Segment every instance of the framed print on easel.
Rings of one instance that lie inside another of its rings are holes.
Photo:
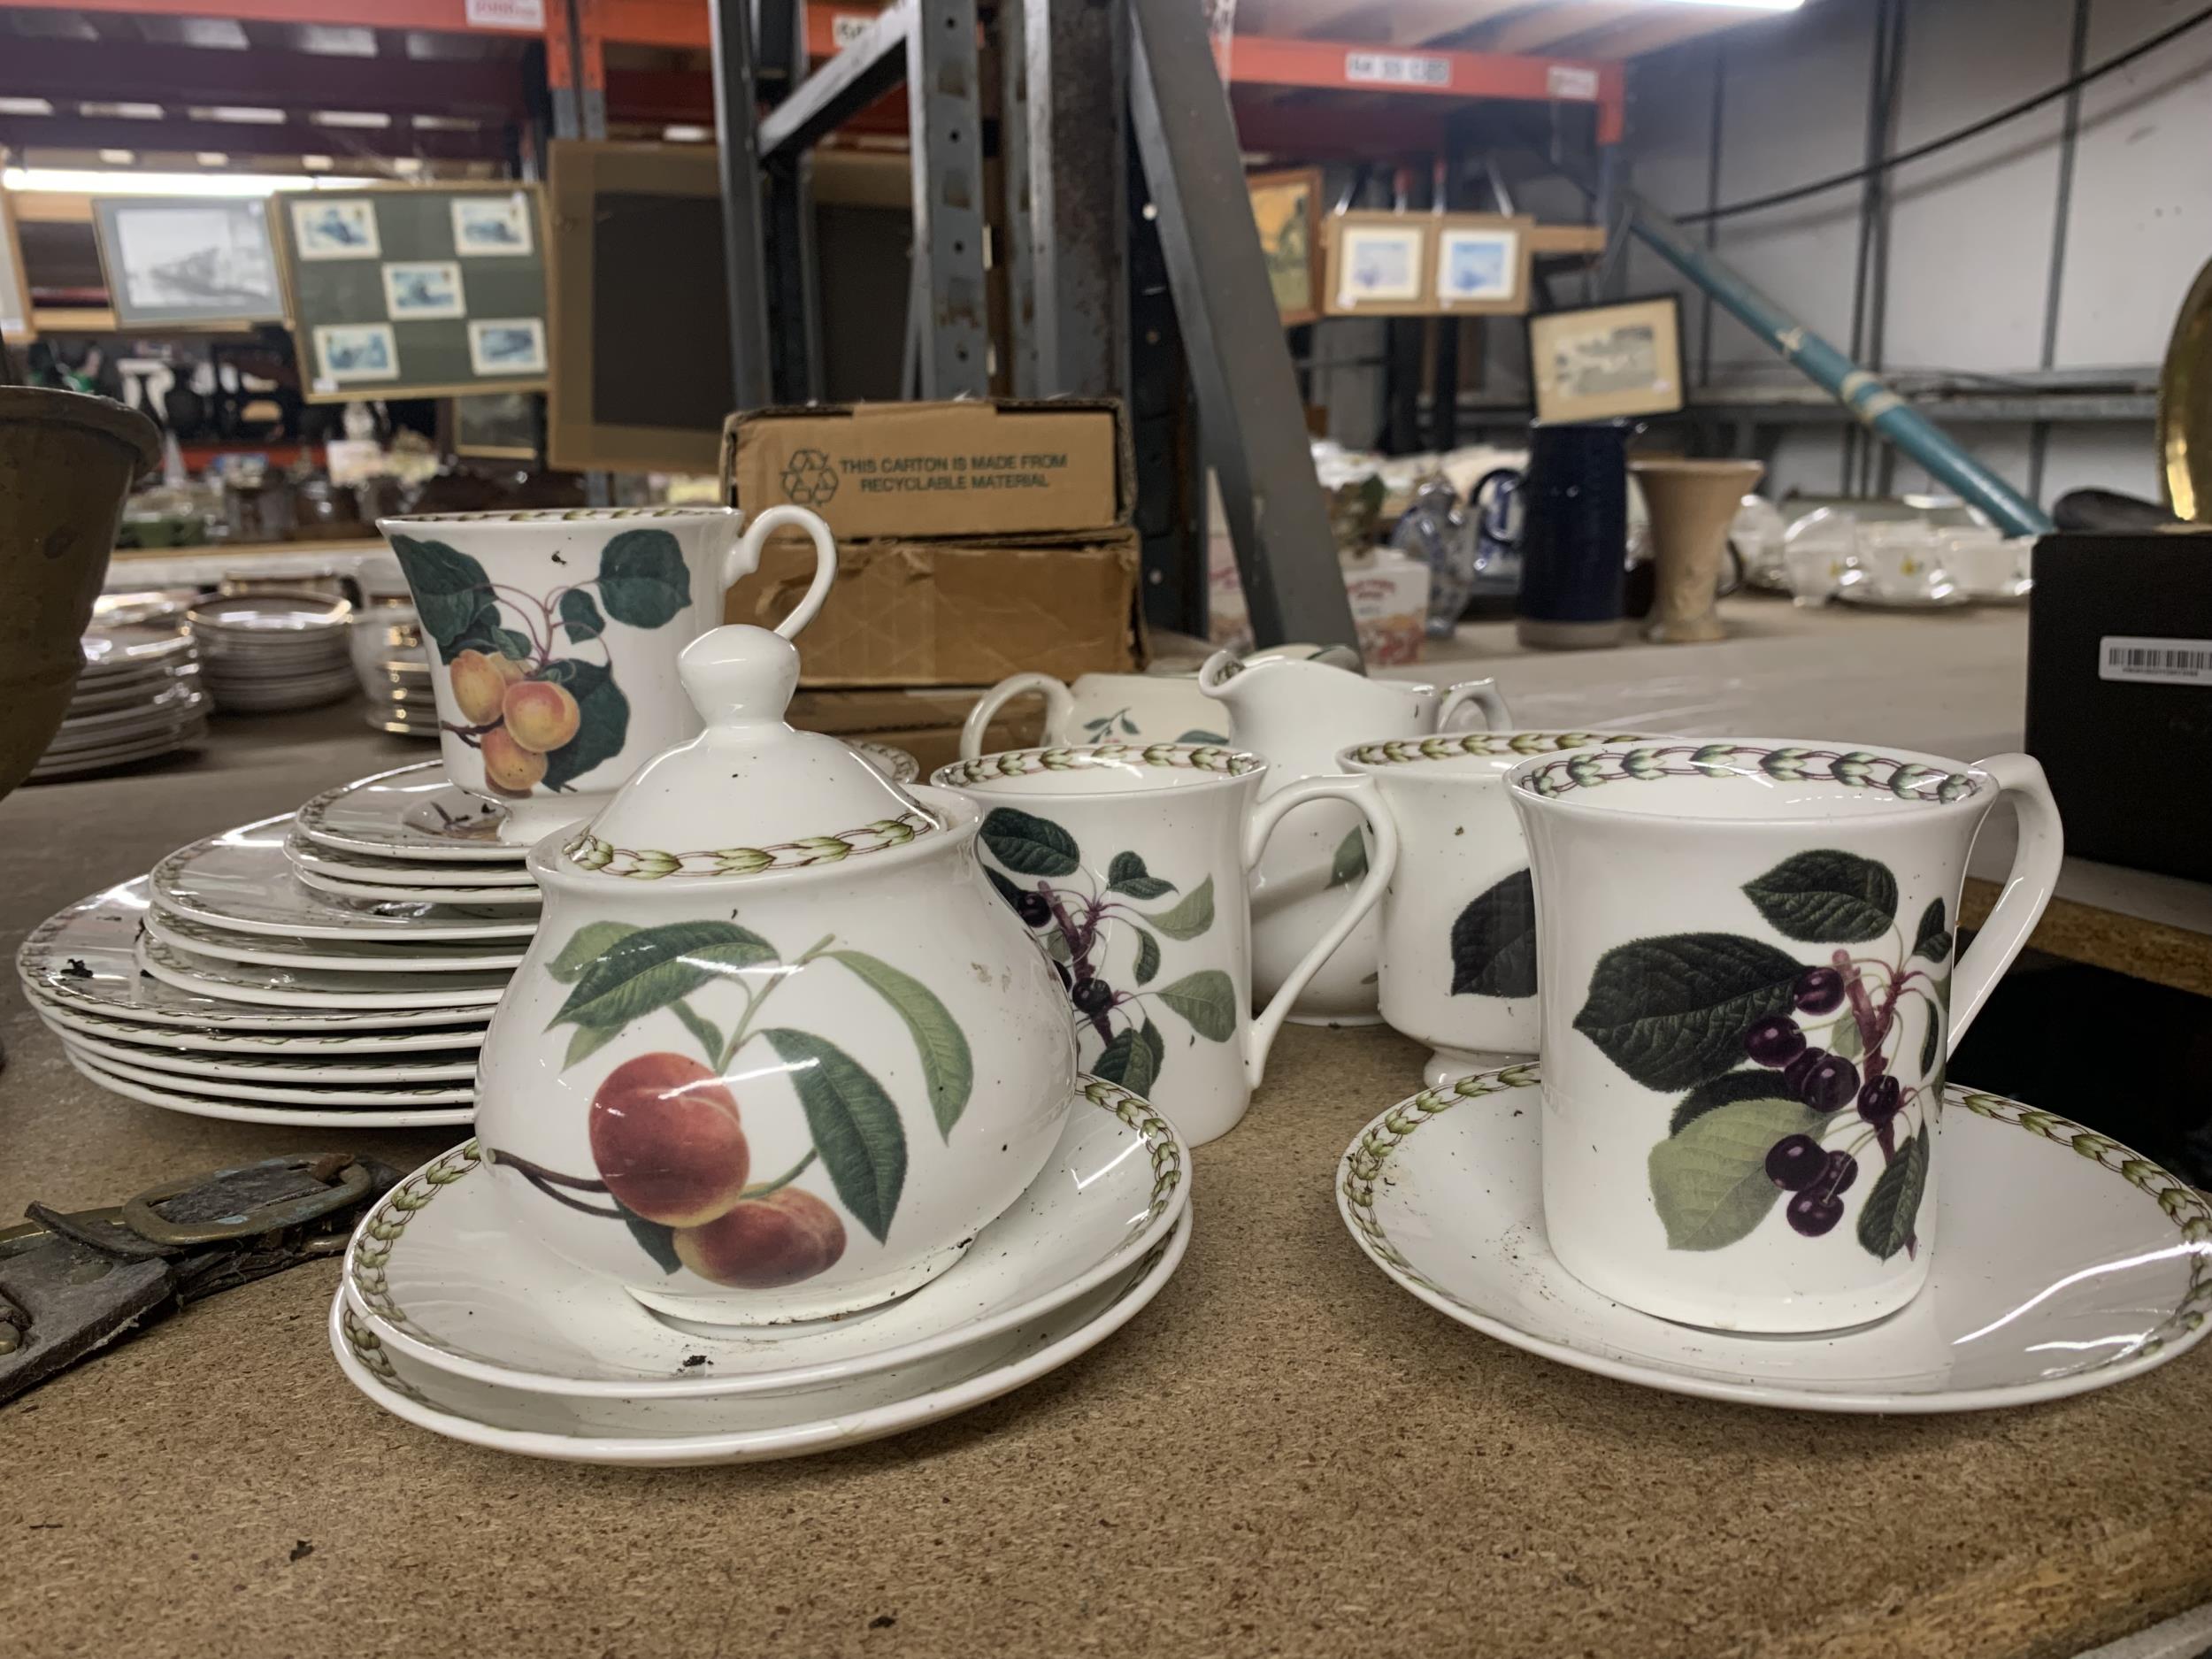
[[[1247,175],[1248,190],[1271,283],[1282,322],[1288,326],[1315,321],[1321,314],[1320,200],[1324,177],[1317,167]]]
[[[1580,422],[1678,412],[1686,403],[1678,296],[1671,296],[1531,316],[1526,326],[1537,420],[1546,423]]]
[[[1330,315],[1425,315],[1434,311],[1431,293],[1433,216],[1378,211],[1349,211],[1331,215],[1325,221],[1326,260],[1323,309]]]

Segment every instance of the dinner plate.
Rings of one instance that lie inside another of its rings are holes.
[[[350,1056],[219,1055],[116,1041],[76,1030],[40,1009],[42,1019],[70,1048],[124,1075],[136,1075],[134,1069],[178,1081],[176,1087],[216,1088],[227,1080],[270,1084],[329,1083],[373,1087],[398,1084],[472,1082],[477,1071],[475,1049],[432,1050],[415,1055],[396,1054]]]
[[[504,843],[498,839],[506,814],[500,809],[469,795],[448,782],[442,761],[430,761],[363,779],[323,793],[304,804],[296,818],[304,838],[323,846],[382,857],[413,860],[494,863],[519,866],[530,851],[529,844]]]
[[[308,868],[296,871],[296,879],[304,886],[335,901],[419,906],[432,904],[534,918],[543,895],[535,887],[419,887],[335,880]],[[457,869],[484,869],[484,865],[460,865]]]
[[[365,1108],[419,1108],[472,1104],[475,1097],[473,1079],[352,1085],[228,1077],[219,1079],[186,1077],[96,1054],[65,1039],[73,1056],[109,1076],[155,1088],[194,1092],[245,1102],[319,1107],[330,1110]]]
[[[173,917],[237,933],[388,946],[395,953],[416,943],[529,939],[536,930],[534,916],[472,916],[429,904],[380,908],[366,902],[351,903],[303,885],[284,849],[293,819],[287,815],[257,821],[179,848],[157,864],[148,876],[156,909]]]
[[[287,941],[264,934],[234,933],[165,912],[157,896],[145,921],[150,937],[188,953],[243,966],[311,970],[385,978],[396,974],[437,974],[511,971],[523,961],[526,941],[461,940],[414,942],[403,939],[354,940],[311,938]]]
[[[190,1116],[283,1127],[334,1128],[346,1131],[439,1127],[467,1125],[472,1118],[472,1106],[465,1104],[407,1108],[325,1108],[247,1103],[212,1093],[155,1087],[109,1071],[86,1054],[67,1052],[68,1063],[88,1079],[119,1095]]]
[[[476,1050],[484,1040],[486,1025],[440,1025],[410,1029],[324,1031],[296,1028],[277,1031],[226,1028],[203,1030],[95,1013],[55,1001],[26,987],[34,1010],[46,1024],[100,1041],[218,1056],[234,1055],[245,1057],[379,1056]],[[170,988],[148,979],[147,984],[165,992]]]
[[[342,883],[414,889],[443,887],[509,887],[534,898],[537,892],[535,880],[525,865],[460,864],[361,854],[312,842],[296,829],[284,842],[287,858],[303,873],[312,872]]]
[[[1927,1286],[1896,1315],[1853,1330],[1786,1337],[1699,1329],[1630,1310],[1580,1283],[1553,1257],[1544,1233],[1539,1147],[1544,1119],[1537,1065],[1471,1075],[1404,1101],[1371,1123],[1342,1156],[1336,1179],[1340,1213],[1358,1245],[1393,1282],[1445,1315],[1496,1339],[1571,1366],[1666,1391],[1744,1403],[1834,1412],[1939,1413],[2031,1404],[2108,1386],[2174,1358],[2202,1339],[2212,1314],[2212,1206],[2191,1187],[2116,1142],[2055,1113],[1952,1087],[1940,1121],[1933,1253]]]
[[[300,967],[262,966],[227,962],[175,947],[151,936],[140,938],[136,955],[141,968],[180,989],[260,1006],[324,1009],[334,1011],[389,1012],[426,1009],[488,1009],[498,1001],[510,977],[507,972],[439,973],[358,973]]]

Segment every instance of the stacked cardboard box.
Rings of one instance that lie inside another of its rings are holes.
[[[840,578],[821,613],[800,637],[803,691],[792,711],[795,724],[906,747],[928,768],[951,757],[961,722],[980,690],[1011,672],[1041,672],[1066,680],[1086,672],[1127,672],[1142,666],[1137,533],[1130,526],[1134,470],[1121,409],[1115,402],[963,402],[809,406],[733,414],[726,424],[721,457],[724,499],[752,513],[788,503],[819,512],[840,541]],[[757,571],[729,593],[727,619],[772,626],[795,605],[811,579],[815,557],[805,537],[788,530],[771,538]],[[1034,737],[1034,703],[992,735],[1010,746]]]

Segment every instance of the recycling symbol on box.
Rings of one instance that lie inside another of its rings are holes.
[[[819,449],[809,448],[796,450],[788,458],[780,479],[785,498],[792,503],[808,507],[819,507],[831,500],[838,489],[839,479],[826,455]]]

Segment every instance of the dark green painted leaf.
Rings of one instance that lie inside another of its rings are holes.
[[[1188,1021],[1200,1035],[1216,1041],[1226,1041],[1234,1034],[1237,1018],[1236,998],[1233,981],[1225,972],[1217,969],[1201,970],[1161,988],[1157,994],[1161,1001]]]
[[[527,639],[503,626],[504,617],[495,603],[487,598],[458,632],[438,642],[442,661],[450,664],[464,651],[473,650],[488,656],[514,656],[519,660],[530,654]],[[509,651],[509,645],[520,641],[519,651]]]
[[[985,872],[994,888],[1010,907],[1018,911],[1023,891],[996,870],[985,866]]]
[[[1087,1069],[1094,1075],[1118,1084],[1139,1095],[1147,1094],[1156,1077],[1162,1046],[1156,1028],[1148,1021],[1142,1031],[1133,1025],[1118,1032]]]
[[[600,600],[607,615],[633,627],[652,629],[664,626],[691,602],[690,575],[674,535],[664,529],[633,529],[615,535],[603,549],[599,571]]]
[[[1939,897],[1930,902],[1921,916],[1911,955],[1939,964],[1947,960],[1955,940],[1947,926],[1946,902]]]
[[[516,630],[501,626],[492,630],[493,641],[500,654],[517,662],[526,662],[533,656],[534,647],[528,636]]]
[[[986,848],[1003,867],[1018,874],[1053,877],[1071,875],[1079,868],[1079,852],[1074,839],[1055,822],[1015,809],[1001,807],[987,813],[979,833]]]
[[[558,983],[573,984],[589,964],[619,940],[639,930],[634,925],[614,921],[602,921],[588,924],[579,929],[556,956],[546,964],[548,973]]]
[[[565,1054],[563,1069],[570,1068],[620,1034],[620,1025],[580,1025],[572,1033]]]
[[[956,1020],[933,991],[912,976],[877,958],[855,950],[837,949],[826,955],[844,964],[884,998],[904,1022],[916,1043],[936,1124],[946,1139],[968,1105],[973,1082],[973,1064],[968,1042]]]
[[[598,637],[605,631],[605,620],[590,595],[580,589],[572,588],[562,595],[558,608],[560,618],[572,641],[580,643]]]
[[[1919,1070],[1924,1078],[1932,1077],[1942,1056],[1942,1036],[1943,1018],[1938,1011],[1932,1009],[1920,1051]]]
[[[1202,935],[1212,925],[1215,915],[1212,877],[1209,876],[1200,885],[1168,910],[1149,915],[1147,919],[1159,933],[1179,941],[1187,941]]]
[[[673,1245],[673,1228],[649,1221],[622,1206],[617,1202],[617,1207],[632,1236],[664,1274],[674,1274],[683,1266]]]
[[[1820,849],[1795,855],[1743,887],[1770,925],[1786,938],[1808,943],[1858,943],[1878,939],[1895,920],[1899,895],[1894,878],[1885,865],[1838,849]]]
[[[677,1001],[715,977],[730,975],[745,967],[777,959],[775,950],[760,936],[731,922],[708,919],[675,922],[634,931],[609,945],[577,979],[567,998],[548,1026],[570,1022],[613,1033],[644,1015]]]
[[[543,782],[548,788],[562,789],[577,778],[620,753],[626,741],[629,704],[604,665],[563,658],[546,666],[540,677],[564,684],[579,703],[579,726],[576,735],[565,745],[549,753]]]
[[[1451,926],[1452,994],[1505,998],[1526,998],[1538,994],[1536,924],[1532,872],[1525,868],[1504,879],[1467,905]]]
[[[1792,1010],[1793,984],[1804,968],[1793,956],[1763,941],[1732,934],[1695,933],[1637,941],[1606,951],[1593,973],[1587,998],[1573,1024],[1617,1065],[1646,1087],[1671,1094],[1734,1069],[1743,1057],[1742,1035],[1755,1019]]]
[[[1213,732],[1199,729],[1192,729],[1180,734],[1175,741],[1181,744],[1203,745],[1226,747],[1231,741],[1227,736]]]
[[[773,1028],[762,1033],[786,1064],[807,1118],[813,1141],[841,1201],[879,1243],[885,1239],[901,1196],[907,1167],[906,1142],[897,1108],[871,1073],[843,1050],[817,1035],[790,1028]]]
[[[1363,878],[1370,867],[1363,830],[1356,826],[1348,832],[1333,856],[1330,885],[1332,888],[1351,884]]]
[[[1116,854],[1110,865],[1107,882],[1110,889],[1141,900],[1156,899],[1176,890],[1173,883],[1148,873],[1141,857],[1133,852],[1125,851]]]
[[[1793,1104],[1797,1103],[1783,1084],[1781,1073],[1763,1067],[1730,1072],[1706,1081],[1689,1092],[1676,1107],[1670,1121],[1670,1134],[1679,1134],[1686,1126],[1713,1110],[1747,1100],[1775,1100]]]
[[[1929,1155],[1928,1133],[1924,1126],[1900,1148],[1897,1156],[1888,1162],[1867,1198],[1857,1224],[1857,1236],[1863,1248],[1885,1261],[1904,1248],[1914,1234],[1916,1216],[1925,1187]]]
[[[464,639],[476,626],[480,613],[488,610],[497,618],[488,574],[479,561],[445,543],[396,535],[389,540],[408,581],[422,626],[440,649],[442,660],[449,664],[461,649],[472,648]]]
[[[679,998],[672,1006],[677,1016],[699,1041],[707,1063],[719,1067],[725,1039],[718,1025],[692,1009],[687,1002]]]
[[[1781,1195],[1765,1171],[1765,1160],[1776,1143],[1788,1135],[1812,1133],[1824,1119],[1801,1102],[1775,1099],[1747,1099],[1719,1106],[1695,1118],[1654,1148],[1648,1158],[1650,1188],[1671,1249],[1711,1250],[1734,1243],[1749,1235]]]
[[[1138,953],[1133,973],[1134,982],[1139,986],[1147,985],[1157,973],[1161,964],[1161,950],[1157,939],[1148,931],[1140,927],[1134,929],[1138,941]]]

